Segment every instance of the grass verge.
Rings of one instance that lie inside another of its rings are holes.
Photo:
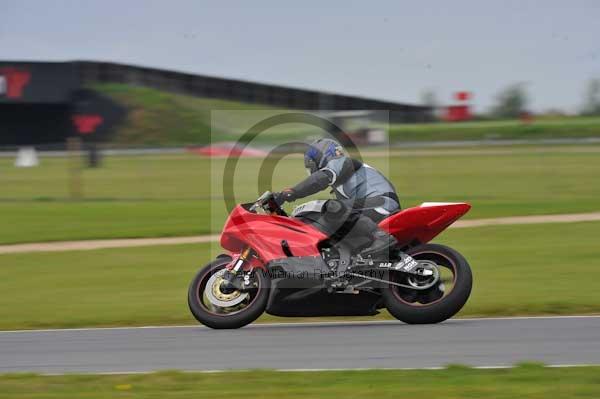
[[[134,398],[150,397],[173,398],[203,397],[210,398],[252,397],[269,398],[354,398],[375,397],[379,398],[420,397],[449,399],[458,398],[595,398],[600,396],[600,367],[547,368],[537,364],[521,364],[514,368],[506,369],[476,369],[460,366],[452,366],[439,370],[374,370],[352,371],[288,372],[260,370],[211,374],[170,371],[138,375],[78,375],[44,376],[32,374],[16,374],[0,375],[0,394],[5,399],[26,397],[45,398],[83,397],[92,399],[121,397]]]
[[[596,137],[600,136],[600,117],[559,117],[557,118],[546,118],[536,119],[530,123],[524,123],[518,120],[480,121],[474,121],[458,123],[397,124],[390,127],[390,138],[391,142],[444,141],[481,140],[491,139],[500,140],[531,140],[565,138],[573,138]]]
[[[20,169],[12,167],[12,160],[0,157],[0,244],[64,240],[190,235],[219,232],[227,213],[224,208],[222,176],[225,160],[209,160],[190,155],[153,155],[149,156],[116,156],[107,158],[102,168],[84,170],[82,175],[84,199],[75,201],[69,200],[68,160],[63,158],[44,158],[39,168]],[[367,156],[365,161],[388,174],[396,187],[404,207],[413,206],[425,201],[468,201],[474,206],[466,218],[496,217],[519,215],[568,213],[598,211],[600,192],[597,177],[600,173],[600,155],[592,152],[559,152],[566,147],[545,147],[543,151],[521,152],[481,153],[476,150],[460,154],[429,150],[426,155],[410,156],[411,152],[387,159]],[[251,201],[258,196],[258,174],[264,161],[258,159],[241,159],[236,171],[235,188],[236,201]],[[301,159],[284,158],[276,165],[271,187],[278,189],[292,186],[306,176]]]
[[[190,324],[195,323],[187,308],[187,287],[196,271],[217,253],[218,249],[205,244],[48,253],[13,254],[0,256],[0,329],[56,328],[67,327]],[[597,244],[600,222],[487,227],[446,231],[437,241],[452,246],[464,254],[471,264],[474,275],[474,288],[470,300],[459,316],[494,316],[550,314],[585,314],[600,313],[600,298],[597,293],[597,282],[600,278],[600,248]],[[264,315],[260,321],[296,321],[300,319],[279,318]],[[378,318],[391,318],[384,311]]]
[[[209,143],[212,123],[213,133],[217,132],[222,140],[236,140],[247,129],[258,121],[254,117],[270,110],[264,117],[273,115],[273,110],[268,106],[231,101],[180,95],[149,88],[129,86],[122,84],[98,84],[92,88],[109,96],[130,111],[124,123],[118,127],[113,143],[130,145],[183,145],[193,143]],[[600,117],[558,117],[536,119],[530,123],[523,123],[517,120],[475,121],[459,123],[394,124],[390,126],[390,142],[417,142],[498,139],[534,139],[600,137]],[[315,130],[302,125],[276,126],[258,137],[256,141],[274,144],[280,143],[284,140],[303,140],[308,135],[315,134]],[[211,119],[211,111],[229,111],[222,120],[213,114]],[[253,115],[245,111],[254,111]]]

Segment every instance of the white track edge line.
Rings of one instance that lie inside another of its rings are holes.
[[[402,367],[396,368],[392,367],[376,368],[287,368],[265,369],[218,369],[196,370],[175,370],[184,373],[200,373],[204,374],[217,373],[240,372],[240,373],[262,371],[271,371],[284,373],[305,372],[351,371],[409,371],[432,370],[443,370],[448,369],[448,366],[431,366],[427,367]],[[53,376],[72,375],[77,374],[82,375],[139,375],[159,373],[161,370],[153,371],[116,371],[94,372],[77,372],[35,373],[44,376]],[[582,363],[580,364],[542,364],[541,366],[545,368],[567,368],[590,367],[600,367],[600,364],[592,364]],[[518,365],[496,365],[474,366],[464,365],[469,369],[485,370],[506,369],[513,369],[519,367]]]
[[[161,329],[185,329],[192,328],[209,329],[201,325],[150,325],[147,326],[98,327],[76,328],[36,329],[6,330],[0,330],[0,334],[7,333],[25,333],[48,332],[69,332],[92,331],[128,330]],[[361,321],[338,321],[306,322],[290,322],[260,323],[252,324],[244,328],[292,327],[297,326],[301,327],[306,326],[335,326],[358,325],[371,325],[402,324],[399,320],[366,320]],[[529,316],[481,317],[456,318],[448,320],[439,324],[465,321],[486,321],[509,320],[532,320],[555,319],[565,319],[600,318],[600,315],[593,314],[591,315],[567,315],[549,316],[551,315]]]

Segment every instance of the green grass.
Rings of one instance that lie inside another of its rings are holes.
[[[187,309],[186,294],[188,285],[197,270],[219,251],[215,243],[211,251],[210,245],[184,245],[72,252],[36,253],[0,255],[0,329],[18,329],[60,327],[178,324],[195,323]],[[470,300],[459,316],[477,316],[600,313],[600,297],[597,291],[597,282],[600,278],[600,247],[596,244],[600,231],[600,222],[490,227],[449,230],[435,241],[447,244],[461,251],[471,263],[474,275],[474,289]],[[264,316],[263,321],[288,320]],[[390,318],[385,312],[379,318]]]
[[[40,167],[25,169],[14,168],[10,159],[0,157],[0,243],[8,243],[106,238],[190,235],[220,231],[227,213],[223,206],[222,177],[225,161],[221,159],[211,161],[197,156],[183,155],[108,156],[102,168],[84,170],[82,175],[84,200],[69,201],[69,177],[68,160],[63,158],[44,158]],[[497,217],[516,215],[586,212],[599,210],[600,184],[596,181],[600,171],[600,152],[585,152],[596,147],[560,147],[497,149],[466,150],[460,154],[444,151],[408,151],[389,159],[365,156],[367,162],[388,174],[396,186],[404,207],[413,206],[425,201],[468,201],[474,206],[467,218]],[[235,188],[237,202],[250,201],[258,196],[257,177],[263,161],[258,159],[241,159],[236,172]],[[291,186],[306,176],[300,158],[285,158],[277,164],[271,187],[278,189]]]
[[[94,89],[110,97],[127,108],[129,112],[124,123],[118,127],[112,142],[127,145],[181,145],[207,143],[210,141],[211,127],[221,140],[235,140],[254,123],[276,112],[288,112],[284,109],[274,110],[264,105],[180,95],[149,88],[131,86],[120,84],[97,84]],[[391,142],[456,140],[576,138],[600,136],[600,117],[558,117],[536,119],[531,123],[525,124],[517,120],[477,121],[457,123],[395,124],[389,126],[390,138]],[[302,140],[309,134],[315,134],[315,129],[300,125],[283,125],[268,130],[264,135],[259,136],[258,141],[270,143],[280,143],[284,140]],[[220,114],[213,114],[211,120],[211,111],[220,111]]]
[[[0,396],[5,399],[27,397],[61,399],[67,397],[104,398],[122,397],[133,398],[188,398],[192,397],[209,398],[255,397],[262,398],[383,398],[418,397],[452,399],[463,398],[554,398],[596,398],[600,396],[600,367],[547,368],[537,364],[522,364],[512,369],[474,369],[462,366],[452,366],[439,370],[381,370],[302,372],[282,372],[259,370],[211,374],[170,371],[139,375],[78,375],[44,376],[32,374],[10,374],[0,376]]]
[[[206,222],[209,215],[206,202],[187,200],[143,201],[103,201],[92,200],[80,202],[60,201],[46,201],[10,202],[0,203],[2,222],[0,226],[0,244],[28,242],[147,237],[190,236],[210,232],[210,224]]]
[[[128,113],[124,122],[117,127],[111,140],[112,144],[129,145],[187,145],[208,144],[212,135],[218,135],[220,141],[235,140],[253,124],[269,116],[287,111],[266,106],[233,101],[196,97],[171,93],[144,87],[138,87],[119,84],[98,84],[92,88],[111,98],[128,109]],[[301,139],[306,131],[306,126],[290,125],[274,127],[259,137],[258,141],[272,142],[283,139]]]
[[[398,124],[390,126],[390,141],[394,142],[411,141],[442,141],[494,139],[499,140],[518,139],[533,140],[542,139],[600,137],[600,117],[562,117],[554,119],[537,119],[530,123],[523,123],[517,120],[485,121],[477,121],[457,123]]]

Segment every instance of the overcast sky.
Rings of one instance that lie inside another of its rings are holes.
[[[342,93],[403,102],[420,102],[423,90],[435,89],[441,102],[448,102],[456,90],[472,90],[478,110],[489,107],[499,89],[513,82],[525,82],[531,98],[531,108],[538,111],[553,107],[575,111],[581,106],[586,82],[593,77],[600,78],[600,1],[369,1],[229,1],[138,1],[128,0],[60,1],[0,0],[0,58],[12,60],[71,60],[80,59],[112,61]]]

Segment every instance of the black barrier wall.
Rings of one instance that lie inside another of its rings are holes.
[[[71,113],[73,93],[77,91],[81,84],[79,80],[78,65],[71,63],[52,63],[20,62],[0,62],[0,145],[4,146],[17,145],[32,145],[64,143],[67,137],[72,134]]]
[[[0,104],[6,103],[11,104],[64,104],[70,102],[73,91],[80,87],[78,65],[70,62],[61,63],[23,62],[16,61],[12,62],[0,62]]]
[[[194,96],[260,104],[280,108],[304,110],[378,110],[389,111],[389,121],[396,123],[425,122],[431,120],[431,108],[422,106],[396,103],[364,98],[236,80],[211,77],[157,69],[112,63],[84,61],[64,62],[36,62],[0,61],[0,145],[32,145],[52,143],[63,143],[68,136],[79,135],[86,141],[106,141],[115,127],[125,116],[127,111],[111,100],[86,88],[96,83],[118,83],[155,88],[161,90]]]
[[[69,104],[0,104],[0,146],[15,146],[49,144],[64,143],[66,139],[72,132],[71,119],[71,110]]]
[[[84,84],[80,79],[80,64],[73,62],[34,62],[6,61],[0,63],[0,146],[43,145],[64,145],[68,137],[78,135],[86,142],[104,141],[109,139],[114,126],[122,120],[126,111],[112,100],[90,90],[83,88]]]

